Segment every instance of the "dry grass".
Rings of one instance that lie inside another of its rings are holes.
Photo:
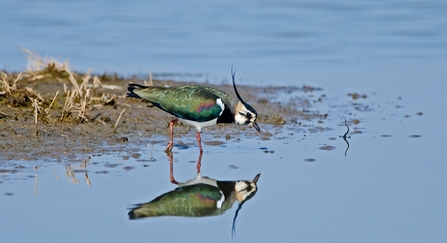
[[[8,74],[4,72],[0,72],[0,104],[6,107],[33,107],[32,112],[36,136],[38,136],[38,122],[48,123],[57,122],[64,122],[87,123],[95,120],[97,116],[93,117],[88,113],[92,108],[99,109],[105,105],[116,105],[117,95],[111,95],[103,93],[102,84],[99,77],[91,75],[91,69],[84,74],[80,74],[72,72],[69,65],[68,60],[61,62],[54,58],[50,57],[41,57],[36,53],[24,48],[18,48],[27,54],[28,63],[26,72],[17,74]],[[44,97],[31,87],[38,87],[48,85],[49,83],[53,87],[57,87],[63,84],[63,90],[55,90]],[[116,122],[113,131],[116,131],[120,119],[124,111],[122,111]],[[0,116],[5,117],[10,116],[5,112],[0,110]],[[103,121],[97,119],[101,124],[106,125]],[[56,81],[57,85],[53,84]]]
[[[61,116],[59,120],[61,122],[62,122],[71,115],[71,111],[73,106],[74,100],[76,96],[76,92],[67,91],[67,93],[63,109]]]
[[[40,80],[46,78],[63,79],[67,77],[66,70],[69,70],[68,60],[61,62],[54,58],[46,56],[42,57],[37,53],[31,51],[25,48],[18,47],[19,49],[27,54],[27,58],[29,63],[25,74],[25,78],[29,81],[35,81]]]
[[[72,85],[71,90],[67,91],[67,94],[63,111],[61,116],[60,121],[64,121],[68,116],[72,114],[73,111],[77,112],[77,116],[74,119],[80,123],[88,122],[90,117],[87,112],[87,109],[91,99],[90,95],[91,93],[91,89],[87,88],[90,80],[91,80],[90,70],[85,74],[80,85],[70,70],[65,66],[65,71],[68,75],[68,79]],[[79,101],[76,104],[75,101]]]
[[[52,80],[64,82],[64,89],[65,99],[63,108],[59,118],[59,122],[63,122],[73,118],[78,123],[85,123],[90,121],[90,116],[88,113],[89,106],[93,100],[101,100],[92,96],[92,93],[97,94],[99,89],[101,88],[101,82],[97,76],[91,77],[91,69],[87,71],[83,77],[79,79],[71,72],[68,60],[61,62],[54,58],[50,57],[41,57],[36,53],[24,48],[19,48],[28,55],[27,58],[29,62],[25,76],[26,81]],[[57,96],[56,94],[55,97],[52,101],[50,107],[52,106]],[[67,87],[66,83],[71,84],[71,87]],[[49,112],[49,109],[44,110]]]
[[[17,83],[18,81],[21,77],[22,73],[18,73],[20,74],[15,78],[13,83],[12,86],[9,83],[7,74],[3,72],[0,73],[0,78],[2,82],[4,89],[5,89],[4,94],[0,93],[0,95],[2,95],[11,94],[11,93],[16,91],[17,89]]]

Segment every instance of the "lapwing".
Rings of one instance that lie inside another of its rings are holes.
[[[140,98],[147,100],[160,109],[177,117],[170,121],[170,141],[167,146],[166,151],[171,151],[173,146],[173,126],[179,119],[185,123],[196,128],[197,133],[196,138],[201,153],[203,152],[200,134],[203,128],[215,125],[221,123],[233,123],[252,126],[260,133],[260,128],[256,122],[258,115],[255,109],[244,101],[239,94],[235,82],[235,72],[231,71],[234,90],[236,95],[239,100],[237,102],[232,99],[230,95],[220,90],[210,87],[202,85],[189,85],[177,87],[169,87],[145,86],[137,84],[129,84],[128,89],[127,97]]]

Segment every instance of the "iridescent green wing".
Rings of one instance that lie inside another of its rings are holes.
[[[149,87],[145,89],[135,90],[134,92],[143,98],[149,101],[159,108],[179,118],[201,122],[208,121],[217,118],[223,110],[219,104],[217,104],[217,99],[221,99],[223,104],[228,107],[231,106],[231,97],[224,92],[213,88],[199,85],[189,85],[191,86],[186,86],[171,88]]]
[[[215,215],[223,212],[217,207],[219,201],[223,200],[223,196],[219,189],[220,188],[205,184],[196,184],[194,185],[180,187],[173,191],[164,194],[156,198],[149,203],[143,204],[129,212],[129,216],[131,219],[136,218],[160,216],[164,216],[168,215],[173,216],[184,216],[195,217]]]

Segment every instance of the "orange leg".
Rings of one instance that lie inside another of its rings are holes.
[[[173,145],[173,128],[175,124],[178,120],[179,119],[174,119],[170,121],[170,140],[165,150],[165,152],[169,152],[172,151]]]

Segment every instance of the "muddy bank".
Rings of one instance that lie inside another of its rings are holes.
[[[148,81],[136,78],[124,78],[117,75],[96,75],[61,72],[28,75],[2,72],[2,82],[0,88],[0,161],[17,160],[41,160],[60,161],[79,158],[86,154],[98,155],[118,150],[124,147],[139,146],[140,143],[168,143],[168,123],[173,117],[142,100],[124,97],[128,83],[148,84]],[[317,89],[310,87],[262,87],[238,86],[241,96],[256,109],[259,115],[258,122],[261,128],[265,125],[282,126],[304,120],[325,119],[327,115],[312,111],[312,104],[318,97],[313,100],[296,98],[302,94],[312,92]],[[220,143],[242,131],[248,136],[272,136],[264,128],[264,133],[259,134],[252,128],[230,124],[226,124],[204,129],[203,134],[213,134],[215,139],[214,143]],[[176,137],[180,138],[186,134],[194,139],[194,128],[178,123],[175,128]],[[158,86],[178,86],[193,83],[187,82],[177,82],[170,80],[151,80],[151,84]],[[222,90],[236,98],[231,85],[208,85]],[[77,89],[80,93],[73,97],[71,107],[67,108],[67,102]],[[150,137],[163,135],[167,139],[154,141]],[[289,96],[294,93],[294,99],[283,98]]]

